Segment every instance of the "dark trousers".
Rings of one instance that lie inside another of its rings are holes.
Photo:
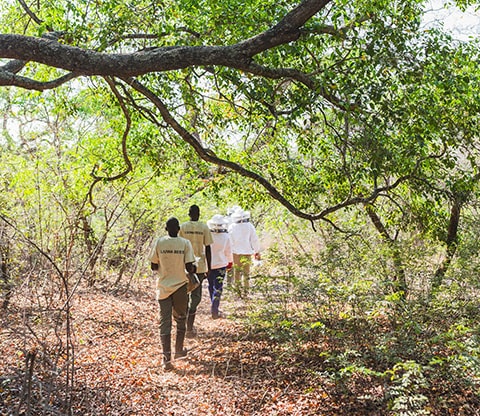
[[[223,289],[223,285],[225,278],[226,272],[226,268],[214,269],[210,271],[208,275],[209,291],[211,303],[211,309],[212,317],[218,317],[219,311],[219,306],[222,293]]]
[[[186,328],[187,308],[188,302],[187,285],[185,284],[167,298],[159,300],[160,312],[160,335],[162,336],[171,334],[172,326],[172,317],[176,321],[177,333],[182,331],[185,332]]]
[[[195,316],[198,306],[199,305],[202,298],[202,287],[203,281],[206,277],[206,273],[197,273],[197,275],[200,281],[200,285],[194,290],[189,294],[188,307],[188,315],[191,316]]]

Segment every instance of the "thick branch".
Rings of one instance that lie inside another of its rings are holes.
[[[54,80],[43,82],[20,76],[16,74],[24,68],[27,62],[23,60],[13,60],[0,67],[0,86],[13,86],[31,90],[43,91],[56,88],[78,76],[78,74],[70,73],[60,77]],[[58,42],[64,32],[59,32],[51,31],[42,35],[42,39]],[[26,7],[25,3],[21,1],[23,7]]]
[[[20,87],[25,89],[32,90],[43,91],[56,88],[65,83],[79,76],[78,74],[70,73],[51,81],[45,82],[36,81],[29,78],[24,77],[16,75],[14,73],[0,69],[0,86],[13,86]],[[21,61],[12,61],[20,65],[21,65]]]
[[[300,28],[313,16],[325,7],[332,0],[304,0],[276,25],[270,29],[256,36],[231,46],[197,46],[191,47],[185,46],[158,48],[149,49],[129,54],[105,54],[66,45],[45,39],[35,38],[19,35],[0,35],[0,58],[6,58],[37,62],[53,67],[60,68],[83,75],[93,75],[127,77],[140,75],[148,73],[181,69],[193,66],[207,66],[216,65],[234,68],[249,72],[249,66],[254,55],[277,46],[296,40],[300,35]]]
[[[300,28],[328,4],[332,0],[304,0],[281,20],[278,24],[274,26],[270,29],[258,35],[237,44],[243,49],[247,55],[252,56],[277,46],[297,40],[301,34]]]
[[[249,170],[234,162],[223,159],[219,157],[211,150],[203,147],[199,140],[179,124],[171,114],[159,97],[155,95],[152,91],[133,78],[123,80],[151,101],[159,111],[164,121],[178,133],[183,140],[193,147],[196,153],[204,160],[209,163],[224,167],[253,180],[260,184],[274,199],[278,201],[296,216],[311,221],[326,220],[328,215],[343,208],[359,204],[366,204],[376,199],[379,194],[395,188],[411,177],[407,176],[398,179],[392,184],[374,189],[370,195],[366,197],[361,196],[357,197],[349,198],[338,204],[325,209],[319,213],[313,214],[304,212],[296,207],[278,191],[276,187],[261,175]]]

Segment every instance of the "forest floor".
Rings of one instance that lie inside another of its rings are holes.
[[[119,296],[106,291],[86,289],[78,291],[72,303],[73,341],[75,348],[75,368],[70,404],[72,415],[157,415],[329,415],[354,414],[330,397],[328,384],[318,384],[318,377],[312,377],[313,371],[303,362],[295,362],[287,353],[283,358],[271,341],[258,339],[238,319],[248,309],[248,302],[236,299],[226,289],[221,305],[226,313],[226,318],[215,320],[210,317],[207,285],[204,281],[203,299],[199,309],[196,324],[198,334],[195,339],[186,339],[187,358],[174,361],[174,370],[166,372],[161,368],[161,350],[158,331],[158,305],[154,299],[151,283],[145,280],[139,287]],[[55,392],[64,382],[60,368],[56,387],[46,382],[49,376],[30,367],[23,351],[27,349],[25,333],[20,323],[25,321],[25,311],[11,307],[7,315],[2,316],[1,346],[3,358],[0,363],[0,415],[48,415],[63,414],[61,403]],[[45,354],[50,348],[36,334],[41,352],[37,352],[36,366]],[[45,397],[49,397],[49,403],[40,403]]]
[[[222,305],[227,318],[214,320],[210,316],[208,289],[204,281],[203,298],[196,318],[197,338],[187,339],[185,345],[189,352],[187,358],[174,361],[174,371],[163,372],[158,330],[158,305],[153,299],[153,292],[149,289],[121,297],[104,294],[93,296],[86,294],[78,300],[75,311],[78,343],[76,384],[80,384],[90,391],[90,404],[82,406],[82,414],[123,415],[297,415],[341,414],[331,410],[339,409],[330,399],[326,390],[315,382],[309,383],[307,373],[300,363],[280,360],[271,343],[257,339],[237,320],[232,319],[231,315],[240,316],[249,306],[243,301],[235,298],[226,290]]]
[[[166,372],[162,368],[159,328],[158,304],[155,300],[151,281],[146,279],[135,283],[135,288],[120,295],[107,290],[80,288],[73,298],[71,312],[71,343],[74,347],[74,372],[65,370],[71,360],[65,361],[64,327],[30,309],[20,308],[18,301],[2,314],[0,330],[0,416],[34,415],[63,415],[82,416],[115,415],[162,416],[234,415],[247,416],[290,416],[299,415],[376,416],[389,414],[383,380],[366,375],[351,378],[348,386],[329,377],[328,350],[349,351],[346,339],[338,339],[336,345],[325,345],[326,340],[314,338],[300,342],[283,343],[254,331],[245,318],[252,310],[252,299],[246,301],[238,299],[226,288],[221,306],[228,317],[216,320],[210,319],[208,289],[204,281],[203,298],[196,321],[198,336],[194,339],[187,339],[185,345],[189,352],[186,358],[174,361],[174,370]],[[421,414],[444,415],[480,415],[473,392],[454,391],[443,398],[442,411]],[[432,390],[432,394],[442,394],[442,384]],[[369,330],[358,333],[368,338]],[[29,361],[28,353],[33,351]]]

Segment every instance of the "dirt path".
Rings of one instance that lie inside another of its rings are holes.
[[[198,338],[186,340],[186,346],[189,351],[188,357],[174,362],[175,371],[165,372],[161,369],[161,358],[158,331],[158,307],[147,285],[135,293],[130,293],[122,297],[100,294],[93,296],[87,293],[81,295],[75,305],[76,340],[79,346],[76,357],[76,385],[84,398],[83,402],[78,403],[78,413],[85,415],[179,415],[318,415],[320,408],[319,395],[326,394],[291,377],[277,364],[272,345],[250,339],[240,324],[231,319],[211,320],[209,310],[208,290],[204,281],[204,296],[197,317]],[[222,302],[225,311],[232,313],[246,307],[242,301],[234,301],[227,291]]]
[[[71,313],[73,324],[74,379],[67,379],[65,360],[65,329],[56,321],[57,311],[29,306],[22,307],[20,298],[1,319],[0,347],[4,358],[0,362],[0,416],[25,414],[48,416],[66,415],[64,408],[70,408],[73,416],[127,415],[150,416],[170,415],[174,416],[225,415],[257,416],[303,415],[351,415],[338,406],[329,392],[335,390],[323,382],[319,383],[319,377],[314,368],[318,359],[306,363],[304,354],[292,354],[282,346],[249,333],[239,317],[244,316],[251,305],[235,298],[226,290],[222,305],[228,319],[211,320],[209,309],[208,290],[204,281],[204,295],[197,317],[198,338],[185,340],[189,354],[185,359],[174,361],[175,371],[162,371],[158,327],[158,305],[154,298],[152,283],[145,279],[136,288],[121,296],[98,290],[82,289],[73,297]],[[67,396],[69,405],[62,402],[66,397],[67,390],[71,396]]]
[[[31,293],[26,301],[19,296],[1,316],[0,337],[0,415],[63,416],[169,415],[176,416],[212,415],[271,416],[384,416],[391,413],[386,395],[385,379],[358,372],[341,379],[337,360],[350,352],[350,347],[365,347],[367,359],[376,339],[360,326],[353,329],[339,326],[342,322],[330,323],[331,336],[322,336],[315,332],[304,331],[298,338],[295,331],[282,331],[282,323],[295,325],[286,318],[274,319],[280,326],[271,331],[248,332],[253,322],[241,319],[252,309],[252,302],[236,301],[227,290],[221,303],[228,319],[211,320],[209,309],[208,291],[204,282],[204,297],[199,309],[197,321],[198,338],[185,340],[189,353],[185,359],[174,361],[175,371],[162,371],[158,329],[158,306],[154,298],[152,284],[146,279],[136,283],[136,288],[123,295],[115,295],[102,290],[83,289],[75,294],[70,315],[73,322],[73,349],[66,350],[64,319],[65,310],[55,308],[55,303]],[[432,402],[438,404],[431,414],[478,415],[478,396],[474,389],[464,389],[452,376],[434,384]],[[256,324],[270,325],[266,318],[257,318]],[[74,379],[68,378],[71,374],[74,362]],[[378,326],[381,331],[389,330]]]

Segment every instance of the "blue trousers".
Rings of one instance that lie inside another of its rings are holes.
[[[226,271],[226,267],[216,269],[212,269],[208,275],[209,291],[211,303],[211,309],[212,317],[216,318],[219,314],[219,306],[222,293],[223,289],[223,284],[225,279]]]

